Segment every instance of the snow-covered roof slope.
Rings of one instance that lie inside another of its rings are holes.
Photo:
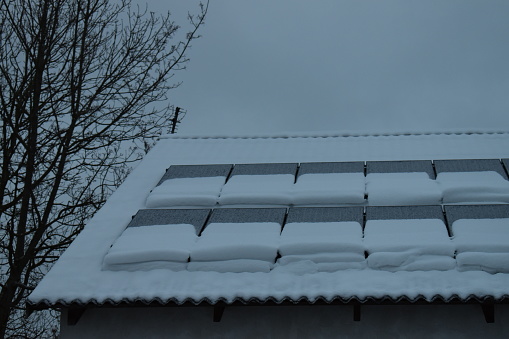
[[[355,218],[325,225],[308,220],[310,227],[315,224],[322,229],[315,240],[308,239],[304,246],[328,245],[326,253],[299,253],[305,227],[299,227],[288,241],[295,250],[277,263],[267,263],[267,258],[256,251],[276,253],[279,239],[273,231],[283,225],[280,217],[260,223],[255,220],[248,220],[252,226],[265,231],[250,238],[242,235],[218,218],[203,239],[185,234],[186,244],[203,241],[198,247],[202,252],[211,251],[219,258],[228,257],[238,261],[225,263],[214,260],[213,266],[221,269],[211,271],[203,270],[203,258],[198,255],[193,270],[167,268],[163,265],[129,270],[112,270],[105,268],[105,259],[112,245],[123,233],[137,212],[147,208],[147,198],[171,165],[202,165],[219,164],[231,166],[238,164],[283,163],[288,169],[303,163],[392,161],[409,160],[498,159],[509,158],[509,132],[459,133],[441,133],[386,135],[366,135],[326,134],[220,137],[163,137],[91,220],[29,297],[30,303],[49,305],[75,303],[95,303],[135,301],[152,301],[181,303],[207,301],[213,303],[219,301],[282,300],[345,300],[389,297],[394,300],[423,298],[427,300],[491,296],[497,299],[509,297],[509,273],[492,274],[481,270],[460,270],[450,267],[455,264],[451,248],[455,247],[445,230],[428,231],[446,225],[443,216],[431,222],[421,218],[414,231],[423,233],[427,242],[406,233],[402,238],[415,240],[419,253],[393,245],[386,239],[382,247],[376,245],[378,234],[370,231],[374,258],[370,267],[360,263],[362,250],[332,251],[326,238],[343,234],[358,246],[363,243],[361,229]],[[277,196],[276,203],[261,207],[276,207],[281,211],[293,204],[284,198],[292,195],[294,174],[274,173],[269,174],[268,188],[286,190]],[[248,257],[240,259],[231,252],[221,252],[216,240],[228,229],[230,240],[244,239],[249,246]],[[201,201],[221,203],[209,198],[227,178],[218,174],[199,182],[206,184],[197,193]],[[117,247],[118,258],[129,258],[137,251],[130,251],[127,240]],[[256,187],[244,172],[245,177],[240,186],[231,188],[231,192],[241,192],[243,187]],[[431,171],[426,171],[422,185],[437,185]],[[369,226],[395,230],[385,218]],[[203,222],[214,205],[207,207],[196,206]],[[251,272],[232,273],[228,267],[230,263],[234,272],[243,265],[251,265]],[[400,266],[419,268],[393,270],[394,262],[409,259]],[[442,194],[439,185],[433,191],[433,201],[441,201]],[[491,189],[486,197],[506,198],[503,193]],[[174,222],[179,225],[192,224],[200,233],[200,221]],[[360,204],[360,223],[363,209],[376,210],[369,203]],[[156,259],[162,254],[156,249],[146,255]],[[480,190],[477,186],[465,193],[470,198]],[[181,255],[188,250],[179,248],[178,265],[183,266]],[[317,211],[309,208],[296,211],[308,215]],[[354,187],[351,191],[362,198],[362,190]],[[187,179],[167,187],[186,185]],[[443,246],[439,249],[430,245],[436,241]],[[164,194],[165,187],[159,185],[158,194]],[[492,180],[508,180],[500,175]],[[440,269],[433,269],[433,263],[439,263]],[[310,182],[321,182],[319,175]],[[183,233],[162,231],[177,236]],[[390,270],[372,268],[390,266]],[[192,228],[181,226],[186,233]],[[157,205],[166,200],[157,198]],[[169,201],[175,201],[175,196],[170,196]],[[316,194],[307,185],[305,189]],[[261,267],[268,272],[256,271]]]

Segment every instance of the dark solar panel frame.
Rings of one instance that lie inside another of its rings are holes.
[[[234,166],[231,176],[240,175],[265,175],[284,174],[288,174],[295,175],[297,171],[297,163],[263,163],[261,164],[239,164]]]
[[[287,218],[286,223],[320,222],[332,222],[353,221],[357,222],[361,225],[363,225],[363,217],[364,207],[296,207],[291,209],[290,207]]]
[[[502,159],[502,161],[506,174],[509,174],[509,159]]]
[[[368,161],[366,164],[367,170],[367,174],[374,173],[402,173],[423,172],[428,174],[431,179],[435,179],[435,175],[432,162],[427,160],[417,160],[413,161]]]
[[[231,170],[233,165],[229,164],[220,164],[218,165],[174,165],[170,166],[159,182],[158,185],[159,185],[166,180],[170,179],[185,178],[210,177],[222,176],[227,177]]]
[[[301,163],[298,174],[299,177],[304,174],[334,173],[364,173],[364,162],[320,162],[316,163]]]
[[[509,204],[494,204],[492,205],[445,205],[444,208],[446,215],[447,220],[450,226],[454,222],[460,219],[486,219],[505,218],[509,218]]]
[[[438,219],[445,222],[442,207],[438,205],[425,205],[421,206],[370,206],[366,207],[366,220],[377,220],[412,219]]]
[[[500,174],[504,179],[508,179],[507,174],[504,169],[499,159],[463,159],[461,160],[435,160],[434,162],[435,168],[438,174],[442,172],[469,172],[490,171],[494,171]]]
[[[282,225],[286,215],[286,208],[225,208],[223,209],[214,209],[207,223],[207,224],[214,223],[240,223],[263,222],[276,222]]]
[[[198,235],[200,233],[210,213],[210,209],[146,209],[142,210],[139,210],[128,225],[128,227],[148,227],[152,225],[190,224],[194,226]]]

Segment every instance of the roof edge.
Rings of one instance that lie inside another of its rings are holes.
[[[400,136],[417,136],[440,135],[500,135],[509,134],[509,130],[474,129],[476,130],[466,129],[450,129],[439,131],[425,131],[421,130],[393,131],[340,131],[318,132],[285,132],[242,134],[211,134],[207,135],[191,134],[166,134],[159,137],[161,139],[280,139],[303,138],[326,138],[349,137],[377,137]]]
[[[478,304],[486,303],[501,304],[509,304],[509,295],[505,295],[497,297],[488,295],[482,296],[471,294],[463,297],[457,294],[446,297],[438,294],[430,297],[429,296],[419,295],[411,297],[405,295],[395,298],[389,296],[381,297],[375,297],[369,296],[361,298],[356,296],[344,297],[338,296],[331,298],[327,298],[323,296],[312,298],[303,297],[296,299],[290,297],[278,298],[271,297],[263,299],[255,298],[246,299],[238,297],[232,300],[228,300],[225,298],[219,298],[215,300],[204,298],[197,300],[190,298],[183,300],[178,300],[174,298],[165,299],[155,298],[149,300],[138,298],[132,300],[126,298],[118,301],[111,299],[100,301],[93,299],[84,302],[79,300],[67,301],[61,299],[54,302],[45,299],[37,302],[28,300],[27,307],[30,311],[42,310],[52,308],[91,307],[129,307],[133,306],[140,307],[167,306],[165,307],[186,306],[212,306],[217,305],[242,306],[299,305],[319,305],[362,304],[366,305],[387,304],[391,305],[404,304]]]

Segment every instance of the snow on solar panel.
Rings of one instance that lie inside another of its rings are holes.
[[[277,255],[281,225],[275,222],[255,223],[247,223],[211,223],[205,228],[196,244],[191,251],[191,260],[189,266],[189,270],[216,270],[230,272],[236,272],[240,270],[245,272],[258,271],[267,271],[273,264]]]
[[[248,204],[261,205],[289,205],[291,201],[291,193],[294,182],[294,175],[290,174],[273,174],[271,175],[236,175],[230,178],[223,188],[219,198],[219,204],[224,205]]]
[[[297,255],[323,253],[352,253],[364,255],[364,247],[362,243],[362,226],[356,222],[330,222],[326,223],[316,222],[314,223],[294,223],[286,224],[281,234],[281,238],[279,247],[279,251],[282,256],[287,255]]]
[[[216,176],[218,177],[203,177],[183,178],[169,179],[163,182],[158,186],[153,189],[147,199],[146,206],[149,208],[153,208],[179,206],[214,206],[218,200],[220,192],[226,180],[226,177]]]
[[[366,189],[368,197],[368,204],[378,206],[411,205],[431,205],[440,204],[442,199],[442,193],[435,180],[430,179],[428,174],[423,172],[417,172],[413,173],[369,173],[366,178]]]
[[[314,174],[305,174],[299,176],[297,182],[293,185],[291,193],[291,202],[295,205],[319,205],[342,204],[355,204],[364,203],[365,187],[365,178],[363,173],[316,173]]]
[[[500,174],[494,171],[482,171],[478,172],[442,172],[438,174],[436,180],[440,187],[443,193],[443,203],[459,203],[474,202],[478,203],[509,202],[509,181],[505,180]]]
[[[368,266],[375,269],[394,270],[445,270],[454,268],[456,264],[453,257],[455,250],[442,220],[436,219],[407,219],[389,220],[367,220],[364,232],[364,244],[369,255],[367,259]]]
[[[502,272],[509,273],[509,218],[497,218],[495,219],[459,219],[452,224],[453,240],[458,252],[457,256],[458,266],[459,270],[481,270],[493,273]]]
[[[287,271],[299,271],[300,274],[316,271],[335,271],[345,269],[359,269],[365,267],[364,247],[362,243],[362,226],[356,222],[351,221],[349,222],[312,222],[294,223],[286,224],[282,232],[279,248],[280,257],[277,263],[280,267],[274,269],[283,269]]]
[[[110,270],[139,270],[159,268],[169,268],[173,270],[182,270],[186,268],[192,246],[193,246],[198,238],[194,226],[187,224],[174,224],[170,225],[157,225],[134,227],[128,227],[114,243],[107,254],[104,259],[104,268]]]

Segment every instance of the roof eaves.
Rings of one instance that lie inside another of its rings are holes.
[[[78,307],[84,308],[93,307],[174,307],[197,306],[212,306],[216,305],[231,306],[245,306],[306,305],[348,305],[352,304],[373,305],[405,305],[412,304],[416,305],[445,304],[483,304],[487,303],[498,304],[509,304],[509,295],[503,295],[499,297],[469,295],[465,297],[455,294],[448,297],[440,295],[436,295],[429,297],[422,295],[418,295],[414,297],[402,296],[395,298],[387,296],[381,298],[377,297],[369,297],[361,298],[353,296],[347,297],[336,296],[331,299],[322,296],[312,299],[305,297],[294,299],[288,296],[280,299],[272,297],[262,299],[256,298],[244,299],[239,297],[232,300],[221,298],[214,300],[207,298],[203,298],[199,300],[188,298],[184,300],[179,300],[172,298],[165,300],[159,298],[155,298],[150,300],[138,299],[124,299],[117,301],[111,299],[107,299],[101,302],[94,299],[83,302],[79,300],[75,300],[68,302],[64,300],[57,300],[55,303],[48,300],[43,300],[36,303],[27,302],[27,307],[30,311],[47,309],[51,308],[56,309]]]

